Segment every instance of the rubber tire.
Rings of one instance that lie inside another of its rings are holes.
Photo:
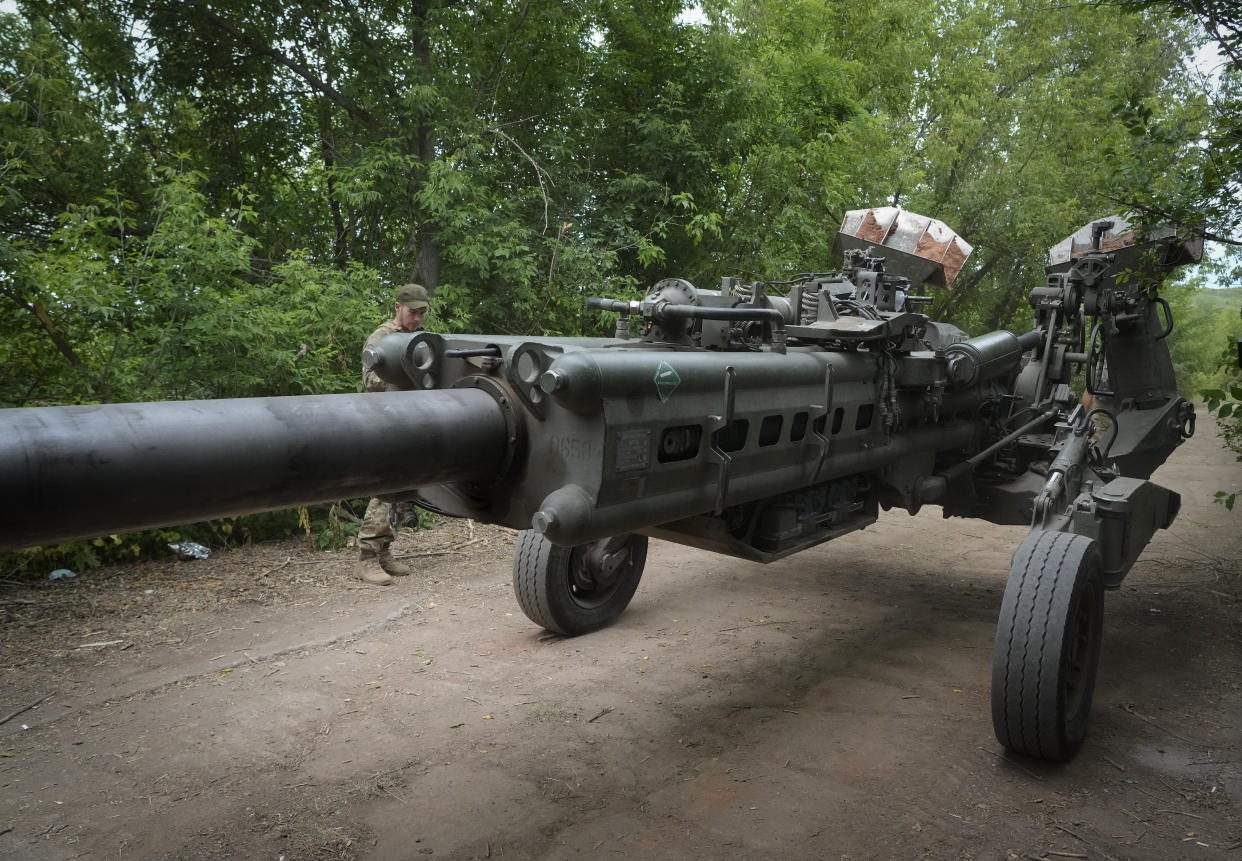
[[[992,712],[995,735],[1002,745],[1013,751],[1053,762],[1067,762],[1076,755],[1086,736],[1101,647],[1104,593],[1101,555],[1094,541],[1084,536],[1058,532],[1030,533],[1015,553],[1001,608],[994,648],[992,683]]]
[[[614,583],[597,594],[584,594],[575,590],[571,570],[575,551],[580,551],[582,547],[563,547],[552,544],[542,534],[532,530],[524,530],[519,533],[513,568],[513,586],[519,606],[532,621],[555,633],[574,636],[598,630],[616,619],[628,606],[637,588],[644,569],[648,545],[647,536],[629,535],[630,559]]]

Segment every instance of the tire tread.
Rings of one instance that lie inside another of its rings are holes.
[[[1065,761],[1075,753],[1082,739],[1066,735],[1060,684],[1061,662],[1069,613],[1074,605],[1076,582],[1095,547],[1088,537],[1062,532],[1042,532],[1029,535],[1016,551],[999,618],[994,652],[992,705],[994,729],[1001,744],[1016,751],[1052,761]],[[1091,582],[1081,588],[1097,588],[1099,583]],[[1089,685],[1094,683],[1094,669],[1090,670]]]
[[[550,552],[554,547],[538,533],[531,530],[524,530],[519,533],[514,559],[514,572],[513,579],[516,598],[521,609],[533,622],[557,633],[565,633],[556,629],[545,593],[542,597],[538,585],[540,571],[545,570],[549,563]]]

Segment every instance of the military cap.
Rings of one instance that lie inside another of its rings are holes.
[[[399,288],[396,293],[396,301],[402,305],[413,310],[429,307],[429,297],[424,287],[416,283],[407,283]]]

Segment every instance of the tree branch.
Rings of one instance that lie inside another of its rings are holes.
[[[534,168],[540,187],[544,205],[544,231],[545,235],[549,226],[549,199],[546,189],[544,177],[549,175],[516,141],[501,129],[493,127],[486,131],[504,138],[526,158]]]
[[[944,315],[951,315],[961,301],[969,297],[981,281],[995,266],[1001,260],[1001,252],[997,251],[972,272],[955,285],[954,289],[947,291],[947,296],[944,306]]]
[[[476,91],[475,101],[472,112],[477,114],[479,102],[485,92],[490,88],[493,93],[493,101],[492,110],[495,111],[495,95],[499,89],[499,84],[509,45],[517,28],[524,24],[529,15],[530,5],[530,0],[524,0],[516,25],[506,33],[505,39],[491,68],[481,81]],[[496,81],[493,86],[492,81]]]
[[[395,103],[399,101],[399,95],[396,89],[394,76],[384,61],[385,53],[380,46],[371,35],[357,9],[356,5],[350,0],[342,0],[342,4],[350,19],[354,36],[370,50],[373,61],[385,71],[381,81],[387,95]]]
[[[1173,226],[1185,229],[1197,235],[1202,236],[1205,240],[1236,247],[1242,247],[1242,241],[1220,235],[1201,226],[1188,224],[1168,211],[1153,206],[1141,204],[1128,200],[1107,195],[1100,195],[1106,199],[1125,207],[1135,212],[1154,217]]]
[[[317,76],[308,66],[292,58],[265,42],[246,35],[231,23],[220,17],[200,3],[199,7],[207,20],[232,36],[240,43],[244,44],[257,54],[270,57],[294,73],[310,87],[323,95],[354,118],[374,131],[383,132],[387,131],[386,126],[364,108],[353,101]]]

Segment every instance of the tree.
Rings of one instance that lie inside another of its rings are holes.
[[[62,46],[42,21],[28,22],[15,15],[0,12],[0,143],[0,267],[0,301],[4,307],[5,339],[5,363],[20,401],[21,390],[33,393],[47,375],[49,364],[61,363],[77,369],[84,364],[73,338],[68,335],[54,295],[30,276],[29,261],[57,230],[58,220],[67,207],[102,197],[111,187],[133,188],[139,185],[125,160],[115,158],[116,142],[108,127],[111,116],[106,106],[91,98],[85,83],[76,75]]]
[[[204,231],[228,224],[249,262],[221,281],[249,304],[293,261],[316,272],[326,266],[378,307],[388,284],[419,277],[437,292],[437,325],[458,330],[584,332],[599,326],[582,308],[584,295],[634,295],[664,274],[680,274],[709,287],[721,273],[778,280],[797,270],[831,268],[834,230],[846,208],[893,202],[943,218],[977,246],[974,260],[936,310],[974,330],[1018,323],[1050,242],[1114,207],[1118,187],[1106,153],[1128,151],[1134,141],[1120,104],[1137,99],[1157,118],[1197,123],[1179,66],[1189,46],[1184,28],[1168,26],[1154,11],[1125,14],[1109,7],[1035,9],[1012,0],[931,6],[902,0],[860,5],[832,0],[718,0],[705,6],[706,24],[686,23],[681,0],[526,2],[427,0],[417,3],[122,0],[22,0],[22,23],[2,46],[13,70],[25,46],[53,57],[74,127],[61,135],[90,167],[57,198],[44,193],[64,181],[53,158],[32,165],[12,198],[43,194],[40,218],[8,224],[10,270],[26,288],[0,323],[19,333],[29,376],[49,343],[69,367],[79,347],[60,330],[97,287],[53,294],[14,253],[32,249],[119,271],[120,248],[152,247],[171,176],[189,177]],[[103,249],[97,258],[65,257],[67,233],[53,234],[58,218]],[[1188,155],[1175,141],[1152,139],[1143,157],[1173,162]],[[99,310],[142,293],[134,286],[92,299]],[[146,315],[146,298],[129,311],[109,311],[116,320]],[[126,277],[158,279],[160,273],[131,267]],[[109,392],[62,386],[76,398]],[[187,255],[212,246],[185,242]]]
[[[1146,0],[1121,5],[1139,15],[1153,11],[1194,27],[1212,50],[1199,52],[1201,59],[1215,53],[1215,59],[1196,69],[1197,86],[1178,111],[1168,114],[1130,93],[1115,105],[1115,113],[1125,122],[1131,134],[1130,146],[1114,152],[1121,184],[1120,199],[1135,213],[1153,220],[1185,225],[1198,231],[1211,241],[1242,246],[1242,13],[1236,4],[1210,0]],[[1175,148],[1181,153],[1176,172],[1170,170],[1163,153]]]
[[[893,118],[903,186],[894,199],[947,221],[975,246],[974,257],[951,292],[940,298],[933,309],[973,331],[1028,324],[1030,311],[1025,298],[1042,281],[1046,248],[1091,219],[1117,210],[1106,150],[1127,133],[1112,111],[1121,88],[1176,105],[1185,86],[1180,64],[1190,44],[1186,33],[1153,15],[1123,15],[1113,9],[1090,7],[1035,7],[1020,3],[968,3],[951,13],[943,7],[905,116]]]

